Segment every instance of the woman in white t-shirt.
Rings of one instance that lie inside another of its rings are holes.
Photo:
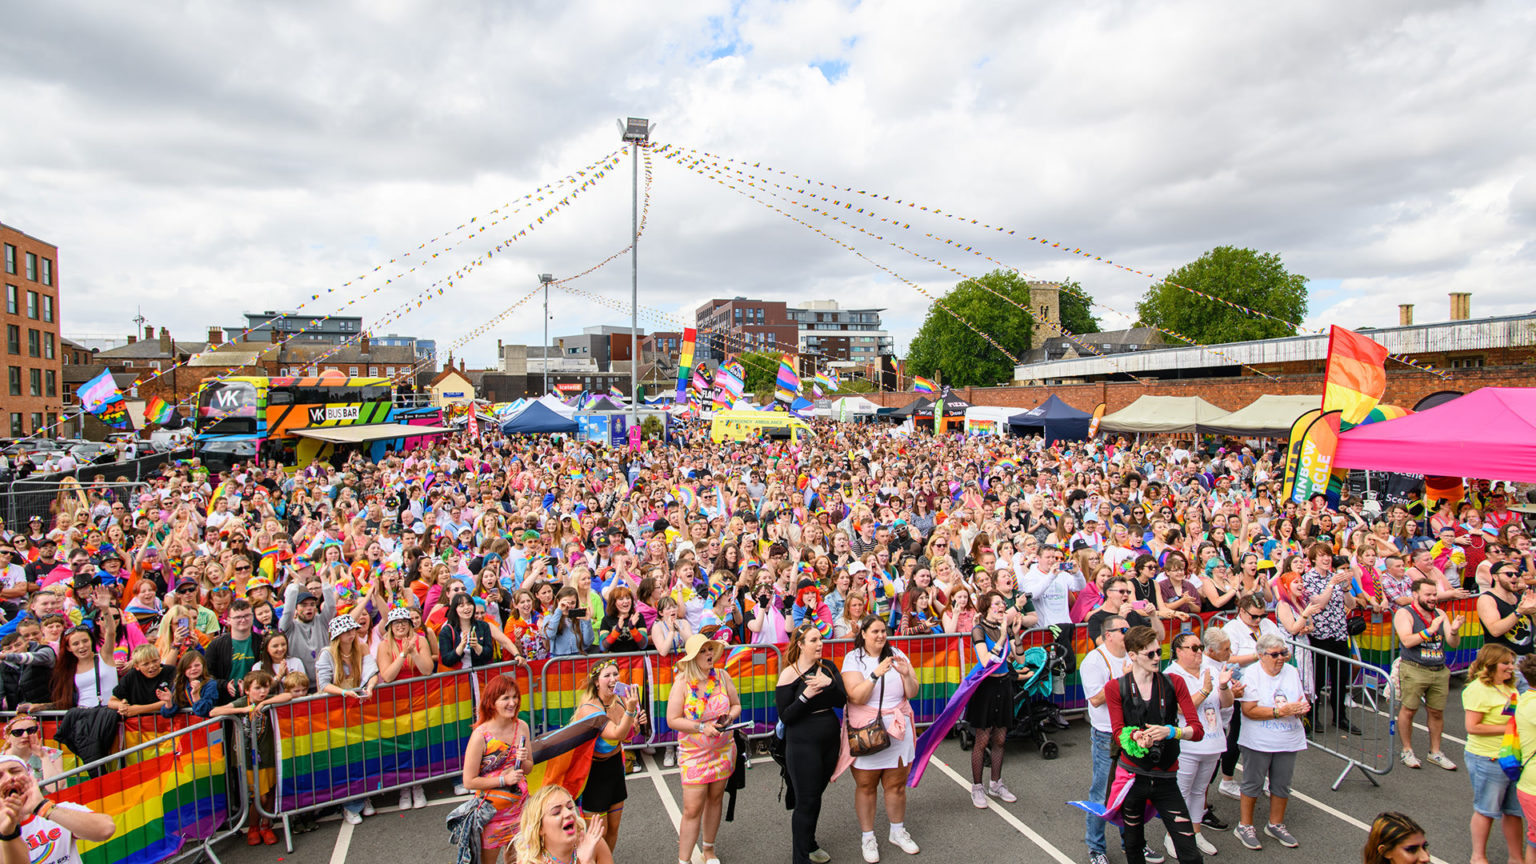
[[[867,615],[860,623],[853,648],[845,656],[840,672],[848,695],[843,742],[847,743],[846,729],[865,726],[877,718],[883,722],[889,738],[889,746],[875,753],[850,759],[846,754],[839,761],[837,774],[851,766],[856,785],[855,796],[856,812],[862,833],[861,846],[866,861],[880,860],[874,829],[876,794],[883,787],[889,828],[888,840],[910,855],[920,852],[904,825],[908,774],[915,755],[915,719],[909,700],[918,696],[919,683],[909,657],[888,643],[887,625],[879,616]]]
[[[1311,709],[1296,668],[1285,663],[1292,653],[1289,647],[1278,635],[1268,634],[1257,639],[1258,661],[1245,669],[1242,678],[1244,692],[1240,702],[1244,720],[1239,735],[1244,771],[1241,787],[1241,816],[1234,833],[1249,850],[1262,849],[1253,821],[1257,800],[1268,780],[1270,801],[1268,823],[1264,832],[1289,848],[1298,845],[1285,826],[1284,820],[1297,754],[1307,746],[1302,719]]]
[[[1201,834],[1201,818],[1205,813],[1207,789],[1225,750],[1225,728],[1233,710],[1232,672],[1222,664],[1205,658],[1205,644],[1194,633],[1180,633],[1174,637],[1172,644],[1172,660],[1164,671],[1167,675],[1184,679],[1204,731],[1202,739],[1182,743],[1180,747],[1177,782],[1192,819],[1196,844],[1204,855],[1217,855],[1216,847]],[[1227,638],[1219,629],[1213,628],[1207,633],[1208,637]],[[1188,725],[1189,719],[1182,716],[1177,725]],[[1174,848],[1169,836],[1166,842],[1169,850]]]

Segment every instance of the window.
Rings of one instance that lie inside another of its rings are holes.
[[[150,365],[153,370],[157,372],[161,371],[161,363],[158,359],[153,361],[151,361]]]
[[[1484,358],[1480,356],[1454,358],[1450,360],[1449,366],[1454,369],[1459,368],[1481,368],[1484,364]]]
[[[25,277],[30,281],[37,281],[37,256],[33,253],[25,253]]]
[[[17,273],[16,264],[16,247],[10,244],[4,244],[4,273],[14,275]],[[16,423],[16,418],[20,415],[12,415],[13,419],[13,429]]]
[[[20,328],[16,325],[7,325],[7,345],[8,353],[15,355],[20,353]]]
[[[42,321],[50,323],[54,321],[54,302],[52,297],[44,295],[42,299],[43,305],[43,312]]]
[[[19,413],[14,412],[10,414],[10,437],[20,437],[25,434],[23,424],[23,415]],[[13,247],[7,246],[8,253]]]
[[[40,335],[39,331],[35,329],[28,329],[28,355],[32,357],[41,357]]]
[[[52,360],[55,356],[55,341],[54,334],[50,333],[44,333],[44,358]]]
[[[384,369],[384,375],[392,377],[395,373],[395,367],[391,366],[385,366]]]
[[[8,372],[9,394],[13,396],[18,396],[22,395],[22,371],[20,367],[10,366]]]
[[[18,314],[19,302],[19,290],[16,285],[6,284],[6,312],[9,314]]]
[[[38,305],[39,296],[37,292],[33,291],[27,291],[27,317],[34,320],[39,319],[39,303]]]
[[[54,412],[49,412],[46,417],[48,426],[50,429],[58,424],[57,416]]]
[[[45,395],[48,397],[57,397],[57,375],[56,370],[45,370]]]
[[[40,369],[33,368],[29,370],[29,395],[37,397],[42,395],[42,378]]]
[[[743,310],[739,308],[734,310],[734,319],[737,324],[741,323],[743,319]]]
[[[51,259],[45,258],[41,258],[41,280],[42,284],[50,286],[53,284],[53,263]]]
[[[37,433],[43,431],[43,414],[40,412],[33,412],[30,416],[33,433]]]
[[[73,404],[75,399],[74,391],[72,385],[67,383],[63,385],[62,392],[62,400],[65,405]]]
[[[358,366],[350,366],[348,373],[349,377],[358,377],[359,375]]]

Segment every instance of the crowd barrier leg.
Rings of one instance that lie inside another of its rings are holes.
[[[1346,764],[1330,787],[1336,792],[1352,771],[1357,770],[1374,786],[1379,786],[1376,777],[1389,774],[1398,758],[1399,741],[1396,733],[1397,699],[1387,681],[1387,674],[1375,666],[1355,659],[1324,651],[1307,644],[1286,640],[1294,653],[1294,661],[1299,669],[1311,667],[1311,681],[1303,674],[1303,684],[1313,704],[1310,727],[1307,734],[1308,747],[1339,757]],[[1335,722],[1335,698],[1344,720],[1361,732],[1355,735]]]

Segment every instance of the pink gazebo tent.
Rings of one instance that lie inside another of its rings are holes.
[[[1487,386],[1420,413],[1353,429],[1341,434],[1335,457],[1335,466],[1441,476],[1536,482],[1536,388],[1501,388]]]

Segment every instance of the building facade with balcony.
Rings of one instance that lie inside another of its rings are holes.
[[[871,307],[843,308],[837,300],[818,300],[787,308],[787,316],[797,327],[797,346],[800,353],[817,358],[822,364],[833,368],[848,369],[878,364],[880,356],[894,354],[894,340],[883,327],[880,313],[884,309]]]

